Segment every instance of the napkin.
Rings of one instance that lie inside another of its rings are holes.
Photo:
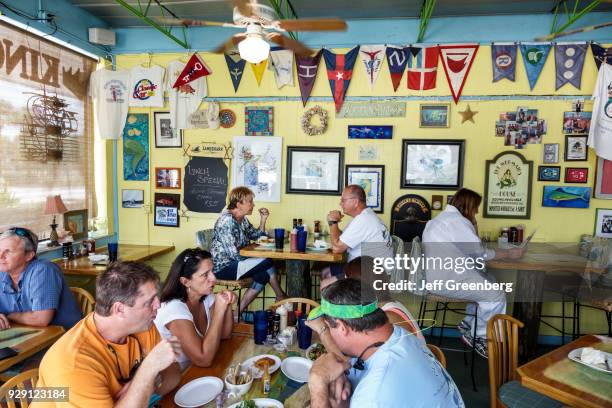
[[[580,358],[585,364],[594,365],[601,365],[606,366],[606,354],[601,351],[595,349],[591,347],[586,347],[582,350]]]
[[[313,244],[313,245],[315,248],[319,248],[324,249],[322,248],[327,248],[330,246],[323,240],[315,240]]]
[[[104,262],[108,260],[108,255],[106,254],[91,254],[88,256],[90,261],[93,263]]]

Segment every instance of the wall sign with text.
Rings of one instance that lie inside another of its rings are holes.
[[[491,160],[486,160],[485,177],[485,191],[483,216],[489,218],[505,218],[530,219],[533,162],[526,160],[521,154],[511,151],[504,151]]]

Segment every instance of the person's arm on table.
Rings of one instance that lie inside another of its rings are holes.
[[[0,313],[0,330],[4,330],[10,328],[11,326],[9,321],[5,314]]]
[[[227,296],[228,307],[226,309],[224,318],[221,339],[228,339],[231,337],[234,325],[234,320],[233,315],[232,306],[236,301],[237,297],[233,291],[224,291],[220,293],[225,293],[225,296]]]
[[[7,317],[12,321],[26,325],[44,327],[49,325],[54,317],[55,311],[54,309],[47,309],[49,310],[44,310],[24,312],[18,312],[10,313]]]
[[[350,368],[350,363],[347,361],[339,361],[333,353],[327,353],[318,358],[313,364],[310,370],[308,385],[311,399],[311,408],[328,408],[336,406],[336,395],[330,394],[330,385],[335,385],[336,380],[345,375],[344,371]],[[348,401],[349,392],[341,390],[340,395],[345,397],[344,401]]]
[[[328,213],[327,219],[330,231],[330,242],[332,246],[332,252],[337,254],[346,252],[349,247],[340,240],[340,236],[342,232],[339,227],[338,224],[342,218],[342,214],[337,210],[333,210]]]
[[[157,386],[156,384],[155,393],[161,396],[165,395],[174,389],[179,383],[181,378],[181,374],[180,367],[178,363],[174,363],[160,373],[161,377],[161,385]]]

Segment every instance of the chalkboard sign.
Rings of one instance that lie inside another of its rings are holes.
[[[184,175],[184,204],[190,211],[204,213],[218,213],[225,207],[227,194],[228,182],[228,168],[222,158],[200,157],[194,157],[186,164]]]

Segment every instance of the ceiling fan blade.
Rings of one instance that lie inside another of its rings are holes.
[[[163,24],[168,25],[173,25],[177,26],[181,25],[186,26],[226,26],[229,24],[222,22],[218,22],[202,20],[190,19],[182,19],[166,17],[159,17],[155,19]]]
[[[234,48],[242,41],[246,38],[246,34],[242,33],[238,33],[231,37],[225,42],[213,50],[214,53],[223,53],[230,50]]]
[[[343,31],[347,29],[347,25],[344,20],[336,18],[322,18],[318,19],[297,19],[279,20],[279,27],[287,31]]]
[[[283,48],[292,50],[296,55],[301,56],[307,56],[311,55],[315,52],[303,44],[279,33],[268,33],[267,38],[271,41],[283,47]]]
[[[237,8],[240,14],[247,17],[252,15],[253,14],[253,10],[251,6],[251,1],[249,0],[232,0],[233,5]]]

